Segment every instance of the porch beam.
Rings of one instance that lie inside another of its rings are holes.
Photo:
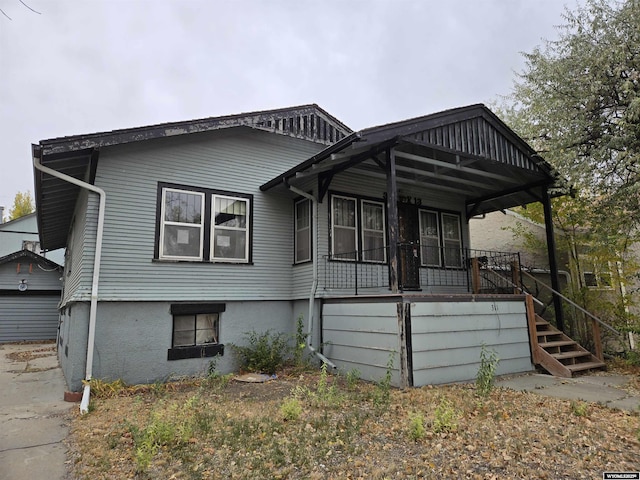
[[[474,192],[458,188],[435,184],[430,184],[428,188],[435,190],[439,190],[459,194],[463,194],[470,195]],[[386,175],[384,174],[360,168],[357,167],[358,175],[362,175],[367,176],[374,178],[378,178],[385,179]],[[401,176],[397,176],[397,183],[400,183],[410,185],[414,185],[424,187],[425,183],[420,181],[406,178]]]
[[[564,323],[562,305],[561,299],[556,292],[560,292],[559,274],[556,253],[556,247],[553,223],[551,201],[549,194],[546,188],[542,191],[542,201],[544,213],[546,235],[551,281],[553,291],[553,299],[556,322],[556,326],[560,331],[564,331]]]
[[[468,167],[463,166],[459,164],[453,164],[443,161],[399,151],[396,152],[396,156],[402,158],[415,161],[426,164],[433,165],[462,172],[494,179],[516,184],[521,182],[520,181],[511,177]]]
[[[522,192],[525,192],[531,194],[531,189],[542,187],[546,193],[546,187],[548,183],[546,180],[542,180],[519,187],[515,187],[488,195],[472,199],[467,202],[467,207],[474,206],[468,211],[470,215],[472,213],[475,215],[481,203]],[[534,201],[537,200],[537,196],[532,195]]]
[[[398,241],[399,237],[397,200],[398,200],[396,172],[395,149],[391,147],[386,150],[387,203],[388,224],[389,238],[389,277],[391,293],[393,294],[398,293]]]
[[[396,170],[415,174],[431,178],[434,178],[461,184],[466,185],[473,186],[479,188],[489,190],[493,187],[485,183],[454,177],[456,176],[450,176],[434,172],[427,171],[401,165],[397,165]]]

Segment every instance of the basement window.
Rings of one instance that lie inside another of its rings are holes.
[[[176,360],[190,358],[202,358],[224,354],[224,345],[220,343],[220,323],[221,315],[225,310],[225,304],[217,303],[201,303],[199,304],[171,304],[172,324],[172,346],[168,351],[168,360]]]

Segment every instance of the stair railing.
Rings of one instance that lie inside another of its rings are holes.
[[[600,327],[601,325],[615,334],[620,335],[620,332],[585,309],[562,294],[538,279],[524,270],[520,272],[541,286],[547,289],[579,311],[588,316],[591,320],[592,333],[594,342],[595,355],[600,361],[604,361],[601,332]]]

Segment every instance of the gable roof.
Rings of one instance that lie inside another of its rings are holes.
[[[0,265],[1,265],[17,260],[23,259],[27,259],[32,262],[36,262],[40,265],[51,269],[55,269],[62,273],[63,268],[62,266],[52,261],[47,258],[28,250],[22,250],[0,257]]]
[[[24,215],[15,219],[0,223],[0,230],[5,230],[15,228],[18,224],[22,223],[36,215],[36,212],[32,212],[32,213]],[[30,233],[37,234],[37,232],[22,232],[25,233]]]
[[[333,175],[349,169],[360,175],[384,178],[382,167],[384,151],[393,149],[396,159],[398,184],[404,183],[460,195],[465,198],[468,215],[486,213],[540,200],[544,190],[563,187],[562,180],[549,164],[483,104],[475,104],[407,120],[369,128],[356,132],[261,186],[263,192],[276,186],[317,175],[321,185],[319,194],[322,199]],[[563,190],[552,194],[565,194]]]
[[[44,165],[75,178],[94,183],[100,148],[170,137],[241,127],[256,129],[328,145],[340,140],[351,133],[351,129],[314,103],[285,108],[161,124],[43,140],[32,146],[33,155]],[[64,247],[80,189],[79,187],[34,169],[35,183],[35,197],[41,246],[49,250]]]

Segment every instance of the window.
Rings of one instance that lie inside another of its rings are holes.
[[[40,241],[35,241],[23,240],[22,243],[22,250],[26,250],[39,254],[41,253],[40,245]]]
[[[207,357],[223,354],[224,346],[219,342],[220,322],[221,313],[225,311],[225,304],[175,304],[170,307],[173,318],[172,338],[171,347],[168,353],[168,360]]]
[[[438,213],[433,211],[419,210],[419,217],[420,240],[421,250],[421,261],[423,266],[441,266],[440,247],[440,235],[438,217]]]
[[[295,253],[294,262],[299,263],[306,262],[311,260],[311,202],[307,199],[303,199],[295,203],[294,207],[295,211],[294,220],[295,236],[294,240],[295,244]]]
[[[331,244],[332,260],[359,260],[365,262],[386,262],[386,224],[384,203],[377,201],[339,195],[331,195]]]
[[[442,225],[444,253],[444,265],[451,267],[462,267],[462,246],[460,222],[460,218],[458,215],[442,213]]]
[[[368,201],[362,200],[361,205],[362,231],[362,261],[383,262],[386,260],[385,249],[385,232],[384,203]]]
[[[160,238],[160,257],[170,259],[203,260],[203,247],[204,225],[203,217],[205,197],[204,193],[179,190],[166,188],[162,193],[162,224]]]
[[[213,232],[212,259],[217,260],[240,262],[248,262],[248,223],[249,201],[245,199],[213,194],[212,198],[213,204],[214,220],[212,228]]]
[[[435,267],[462,267],[462,239],[461,234],[460,215],[454,214],[420,209],[419,212],[419,222],[421,253],[421,265]]]
[[[583,274],[585,286],[593,288],[612,288],[612,283],[611,272],[609,262],[596,262],[593,257],[582,257],[581,259],[584,270]]]
[[[166,184],[159,184],[159,216],[156,246],[156,258],[166,260],[203,261],[245,263],[250,263],[251,208],[252,196],[192,187],[184,187]]]
[[[333,258],[337,260],[356,260],[358,240],[357,233],[357,220],[356,199],[347,197],[337,196],[332,196],[331,202],[332,208],[332,250]]]

